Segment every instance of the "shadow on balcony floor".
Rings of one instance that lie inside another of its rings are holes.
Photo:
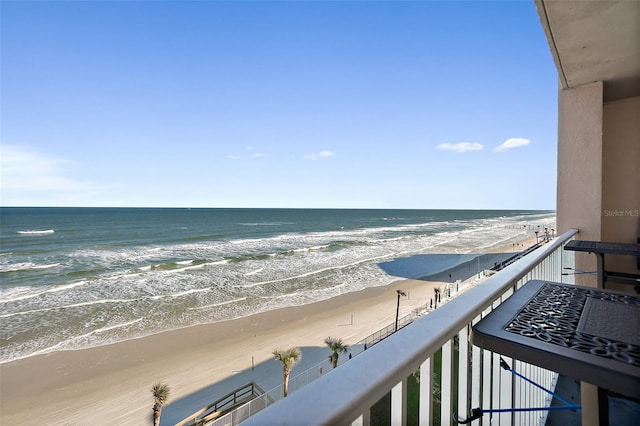
[[[579,382],[572,378],[560,375],[558,378],[554,392],[571,402],[578,405],[580,404],[580,386]],[[581,413],[579,412],[567,410],[560,410],[558,411],[550,411],[547,417],[546,426],[581,426]],[[554,399],[551,405],[556,406],[565,405]]]
[[[617,426],[636,426],[640,417],[640,403],[631,400],[610,395],[609,398],[609,424]],[[556,384],[555,393],[576,404],[580,404],[580,383],[574,379],[564,376],[560,376]],[[546,426],[581,426],[581,413],[567,410],[561,410],[559,411],[551,411],[547,417]],[[561,405],[555,399],[551,405]]]

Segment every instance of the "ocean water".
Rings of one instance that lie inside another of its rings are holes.
[[[440,272],[465,261],[495,245],[508,244],[530,234],[538,227],[554,227],[555,212],[537,211],[384,210],[268,209],[127,209],[105,208],[0,208],[0,363],[45,352],[92,347],[192,325],[220,321],[287,306],[305,304],[369,287],[389,284],[397,279],[381,267],[384,263],[413,256],[446,253],[452,256],[425,256],[418,269],[408,272],[418,277]]]

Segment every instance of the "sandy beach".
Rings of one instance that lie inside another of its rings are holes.
[[[56,352],[27,358],[0,365],[0,424],[43,425],[139,425],[152,424],[152,398],[149,389],[154,382],[161,380],[170,386],[172,395],[162,414],[162,424],[173,424],[239,386],[254,381],[266,391],[280,384],[282,379],[282,367],[272,356],[273,349],[297,346],[302,349],[302,361],[293,369],[292,376],[325,361],[327,370],[331,368],[327,359],[330,353],[322,341],[329,336],[341,338],[348,344],[352,344],[395,321],[397,297],[396,289],[401,289],[409,295],[400,302],[400,317],[409,314],[413,309],[427,304],[434,293],[432,289],[460,279],[477,279],[477,261],[473,260],[431,277],[420,279],[401,279],[388,286],[370,288],[312,304],[275,310],[238,319],[176,330],[115,344],[83,350]],[[512,244],[491,251],[495,253],[513,252]],[[483,261],[492,266],[494,257],[485,254]],[[516,249],[523,249],[533,242],[529,239]]]

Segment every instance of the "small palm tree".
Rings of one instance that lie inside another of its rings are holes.
[[[160,418],[163,406],[167,403],[170,395],[170,390],[169,386],[159,381],[152,386],[151,390],[154,400],[153,412],[154,420],[154,426],[158,426],[160,422]]]
[[[327,337],[324,342],[333,353],[329,356],[329,360],[332,364],[333,368],[336,368],[338,363],[339,353],[347,353],[348,349],[348,345],[344,344],[342,340],[335,338],[331,337]]]
[[[301,352],[299,348],[295,347],[290,349],[282,350],[277,349],[272,352],[275,357],[275,359],[281,362],[283,366],[283,396],[286,397],[288,393],[288,383],[291,370],[296,363],[301,359]]]

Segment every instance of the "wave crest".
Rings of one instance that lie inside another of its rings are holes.
[[[55,233],[55,230],[51,229],[47,230],[33,230],[17,231],[18,234],[25,235],[34,235],[51,234]]]

